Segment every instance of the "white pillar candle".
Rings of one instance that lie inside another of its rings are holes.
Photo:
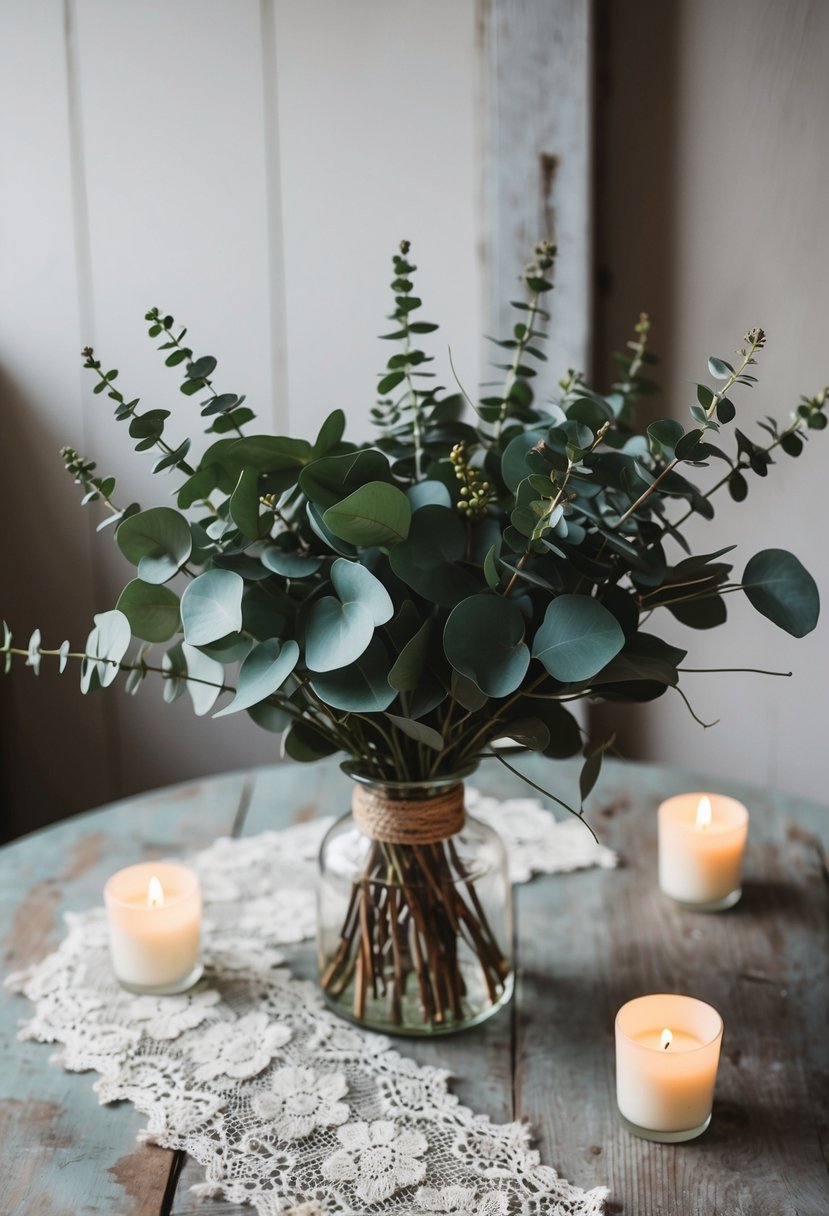
[[[634,999],[619,1009],[615,1022],[617,1101],[622,1121],[629,1130],[646,1139],[664,1142],[679,1142],[699,1136],[709,1125],[723,1030],[722,1019],[714,1008],[694,998],[669,994],[657,994]]]
[[[676,901],[698,910],[717,911],[733,906],[740,898],[742,861],[747,837],[749,816],[745,805],[732,798],[715,794],[685,793],[668,799],[660,805],[658,813],[658,871],[661,890]]]
[[[108,917],[111,957],[116,976],[121,984],[132,991],[161,994],[183,992],[197,981],[202,971],[200,955],[201,898],[197,874],[185,866],[171,862],[154,861],[125,868],[113,875],[105,885],[104,896]]]

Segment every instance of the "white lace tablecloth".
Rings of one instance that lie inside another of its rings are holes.
[[[9,977],[7,984],[35,1002],[35,1016],[23,1026],[20,1038],[63,1044],[57,1059],[67,1070],[99,1072],[95,1088],[102,1104],[128,1098],[148,1120],[143,1139],[190,1154],[205,1167],[207,1183],[194,1189],[204,1196],[251,1203],[262,1216],[314,1216],[434,1213],[485,1216],[595,1216],[604,1210],[605,1188],[587,1192],[569,1185],[531,1149],[531,1129],[520,1123],[498,1125],[460,1105],[448,1087],[448,1072],[419,1065],[393,1048],[389,1039],[348,1025],[325,1009],[316,986],[291,977],[280,949],[314,935],[314,859],[330,818],[241,840],[221,838],[192,860],[200,875],[205,903],[204,978],[186,995],[161,997],[135,996],[118,987],[109,962],[104,909],[67,915],[68,935],[56,952],[39,964]],[[583,825],[571,820],[558,823],[532,799],[516,799],[504,804],[469,791],[469,809],[498,828],[507,844],[514,882],[526,881],[533,873],[616,865],[615,854],[594,842]]]

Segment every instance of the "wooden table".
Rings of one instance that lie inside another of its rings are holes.
[[[656,883],[656,805],[667,794],[706,787],[701,775],[667,768],[609,763],[591,803],[591,819],[603,841],[620,851],[620,868],[543,878],[516,888],[518,983],[514,1004],[482,1028],[433,1042],[406,1041],[401,1047],[421,1061],[452,1068],[461,1101],[499,1121],[528,1118],[537,1133],[542,1158],[575,1184],[610,1186],[609,1213],[633,1216],[816,1216],[829,1212],[826,1159],[829,1103],[826,846],[829,811],[812,803],[736,783],[717,782],[717,789],[740,797],[751,809],[751,824],[743,900],[733,911],[713,915],[686,912],[660,895]],[[62,937],[61,913],[99,903],[105,878],[121,866],[143,858],[198,849],[220,834],[248,834],[345,807],[350,791],[333,763],[309,767],[279,766],[214,778],[130,799],[26,837],[0,851],[0,883],[7,968],[14,969],[47,954]],[[199,1167],[179,1154],[135,1143],[143,1120],[130,1105],[98,1107],[90,1075],[70,1075],[50,1061],[53,1047],[14,1039],[17,1025],[31,1010],[24,997],[0,996],[0,1212],[5,1216],[222,1216],[251,1210],[194,1201],[187,1188],[202,1177]],[[633,995],[676,990],[706,999],[722,1012],[726,1029],[712,1125],[703,1137],[684,1146],[656,1145],[622,1131],[615,1112],[613,1025],[616,1009]],[[493,761],[475,775],[478,788],[502,796],[520,796],[526,789]],[[524,765],[563,796],[573,796],[575,768],[541,761]],[[310,971],[310,950],[305,948],[294,970]]]

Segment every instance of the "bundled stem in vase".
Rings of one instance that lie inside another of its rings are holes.
[[[388,1018],[394,1026],[404,1023],[403,1002],[416,991],[424,1023],[437,1026],[466,1021],[464,1001],[472,967],[485,985],[490,1006],[498,1004],[505,995],[511,966],[492,929],[474,884],[476,879],[451,838],[420,845],[373,841],[363,873],[354,879],[336,953],[323,969],[322,984],[328,998],[339,1005],[351,995],[353,1017],[364,1019],[367,999],[386,1001]]]

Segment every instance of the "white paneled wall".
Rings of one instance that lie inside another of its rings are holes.
[[[119,367],[122,391],[174,412],[168,432],[179,439],[199,428],[198,412],[146,335],[145,310],[156,304],[187,326],[195,353],[216,355],[219,391],[246,392],[264,427],[310,436],[331,408],[345,408],[352,437],[367,438],[376,377],[390,351],[375,337],[388,327],[390,258],[401,238],[411,239],[426,316],[442,325],[433,345],[442,382],[451,383],[447,347],[469,388],[480,379],[490,284],[515,280],[525,259],[524,235],[540,236],[541,153],[563,160],[580,216],[587,189],[587,125],[565,148],[544,143],[564,137],[554,120],[556,88],[511,86],[516,68],[498,75],[498,49],[529,30],[547,31],[551,47],[534,68],[587,99],[587,7],[578,0],[531,0],[521,16],[514,5],[480,0],[347,0],[4,0],[0,7],[0,398],[7,472],[0,489],[8,526],[0,579],[0,609],[21,641],[39,624],[46,643],[85,639],[93,612],[110,608],[130,571],[109,533],[95,536],[96,507],[83,509],[56,451],[69,442],[118,478],[118,501],[162,504],[175,487],[175,476],[151,477],[152,454],[139,454],[80,364],[79,350],[89,343],[108,367]],[[195,720],[185,699],[167,707],[148,682],[133,700],[116,689],[82,700],[75,673],[31,675],[19,667],[0,687],[3,780],[12,791],[18,829],[112,797],[172,780],[273,759],[277,741],[243,720]],[[586,344],[587,234],[572,256],[582,302],[575,343]],[[556,10],[579,38],[576,54],[552,38]],[[497,168],[509,171],[512,193],[496,206],[500,186],[487,185]],[[530,141],[512,138],[523,107],[535,133]]]

